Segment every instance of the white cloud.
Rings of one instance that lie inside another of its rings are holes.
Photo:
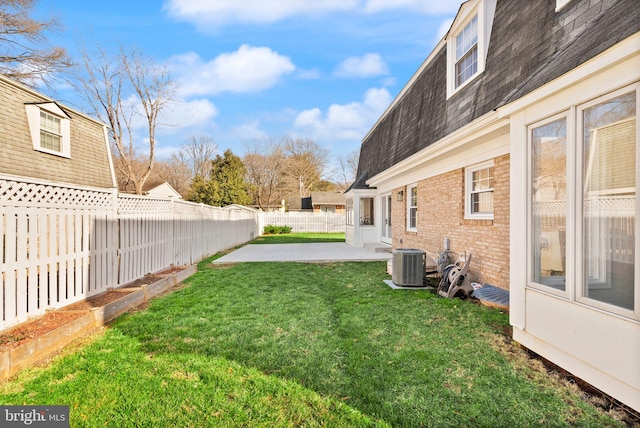
[[[179,90],[180,94],[185,97],[193,95],[210,95],[225,92],[245,93],[262,91],[273,87],[285,75],[293,72],[296,68],[289,58],[278,53],[267,47],[255,47],[244,44],[240,46],[238,50],[234,52],[221,54],[207,63],[196,52],[190,52],[172,57],[170,61],[173,72],[178,76]]]
[[[293,16],[310,15],[335,11],[343,11],[353,9],[357,7],[359,0],[318,0],[312,1],[290,0],[271,0],[267,1],[261,0],[218,0],[214,1],[192,0],[169,0],[165,2],[164,8],[171,15],[189,22],[194,22],[203,29],[207,26],[217,26],[239,22],[250,23],[274,23]]]
[[[366,92],[363,101],[346,104],[334,104],[330,106],[325,114],[318,107],[300,112],[294,122],[295,127],[308,136],[316,139],[341,140],[360,140],[388,106],[392,99],[390,94],[385,88],[372,88]]]
[[[312,68],[314,69],[300,70],[296,73],[296,77],[303,80],[314,80],[318,79],[322,77],[322,74],[318,68]]]
[[[430,15],[436,15],[456,13],[462,1],[440,0],[366,0],[365,10],[370,13],[378,13],[395,9],[406,9]]]
[[[219,111],[213,103],[206,99],[196,99],[187,101],[179,101],[173,104],[169,105],[163,113],[162,122],[165,128],[179,130],[186,128],[199,126],[209,124],[214,118],[218,116]]]
[[[380,55],[372,53],[368,53],[361,57],[350,57],[346,59],[341,63],[337,67],[334,74],[339,77],[358,77],[370,77],[388,74],[389,70],[386,64],[382,59]]]
[[[294,0],[218,0],[214,1],[192,0],[166,0],[164,6],[168,14],[182,20],[196,24],[202,31],[211,31],[212,27],[218,27],[235,23],[266,24],[278,22],[291,17],[309,16],[314,17],[319,14],[335,12],[378,13],[396,9],[410,10],[429,15],[451,14],[457,11],[461,1],[439,0],[316,0],[312,1]]]
[[[437,43],[444,37],[451,27],[451,26],[453,22],[453,18],[448,18],[450,19],[446,19],[441,23],[437,33],[435,42]]]
[[[262,129],[259,121],[257,120],[251,122],[243,124],[234,128],[232,132],[232,135],[244,141],[260,140],[268,137],[268,133]]]

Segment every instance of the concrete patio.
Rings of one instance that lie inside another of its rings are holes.
[[[350,246],[343,242],[335,243],[315,243],[293,244],[254,244],[246,245],[214,261],[214,264],[236,263],[243,262],[272,262],[276,261],[283,262],[335,262],[358,261],[387,261],[393,255],[389,252],[377,252],[373,249]]]

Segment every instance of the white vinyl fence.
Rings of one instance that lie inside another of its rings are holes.
[[[174,200],[125,195],[118,196],[115,190],[80,188],[34,181],[30,182],[9,178],[0,177],[0,311],[0,331],[42,314],[49,309],[56,309],[101,293],[110,288],[120,286],[173,265],[189,265],[217,252],[249,241],[260,234],[258,212],[236,208],[220,208]]]
[[[346,230],[346,214],[341,213],[290,212],[265,212],[261,214],[261,234],[265,225],[283,226],[288,226],[292,228],[292,232],[336,233],[344,233]]]

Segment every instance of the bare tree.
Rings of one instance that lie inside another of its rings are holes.
[[[45,82],[52,73],[71,67],[72,63],[64,49],[59,47],[48,47],[46,41],[46,33],[61,28],[55,17],[45,21],[40,21],[30,18],[34,4],[34,0],[0,0],[0,73],[30,86],[35,86],[37,82]]]
[[[359,150],[355,150],[345,155],[337,156],[339,171],[338,170],[339,181],[337,185],[343,192],[347,190],[355,180],[356,177],[359,159]]]
[[[211,169],[211,163],[218,150],[218,146],[214,141],[212,137],[205,135],[189,136],[185,143],[182,146],[180,151],[181,155],[185,157],[192,170],[192,177],[199,176],[205,178]]]
[[[92,54],[85,51],[83,56],[84,74],[78,78],[83,95],[98,117],[109,126],[109,134],[111,142],[114,147],[118,166],[122,174],[134,185],[136,194],[142,194],[143,186],[153,170],[155,158],[156,132],[159,115],[172,100],[175,88],[166,67],[157,64],[136,51],[127,51],[123,47],[114,59],[102,50]],[[140,138],[135,135],[133,119],[139,114],[146,120],[147,140],[143,155],[138,153],[143,145],[136,142]],[[142,167],[135,164],[143,159]],[[135,102],[130,102],[131,96],[135,97]]]
[[[305,197],[310,195],[310,191],[314,190],[314,186],[318,184],[322,179],[322,175],[328,159],[328,151],[320,146],[312,140],[308,139],[286,139],[283,145],[283,149],[287,158],[285,175],[286,175],[289,187],[292,190],[297,188],[299,197]]]
[[[266,140],[262,141],[254,141],[253,144],[246,148],[246,153],[243,159],[247,172],[247,181],[250,187],[250,193],[255,203],[261,209],[266,210],[274,206],[281,204],[282,199],[286,199],[288,195],[284,179],[285,179],[284,170],[286,161],[286,157],[283,150],[282,143],[274,140]]]
[[[172,154],[167,160],[156,162],[153,173],[148,180],[156,180],[160,182],[167,182],[179,193],[185,198],[186,198],[189,193],[193,176],[192,176],[189,164],[178,154]]]

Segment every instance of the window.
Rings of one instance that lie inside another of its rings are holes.
[[[544,289],[591,306],[628,316],[638,317],[639,301],[635,264],[639,252],[635,235],[637,219],[636,189],[638,178],[637,90],[627,88],[572,109],[570,114],[559,115],[530,127],[530,179],[529,183],[530,273],[531,286]]]
[[[407,226],[408,230],[415,231],[417,230],[417,214],[418,194],[418,190],[417,185],[413,185],[408,188],[408,196],[407,201],[408,207],[407,211],[408,215],[407,222]]]
[[[70,157],[70,118],[55,102],[50,103],[28,104],[25,106],[32,140],[33,148],[39,151],[65,157]]]
[[[583,257],[581,294],[586,298],[634,311],[636,196],[636,148],[637,144],[636,121],[636,92],[629,92],[597,103],[581,110],[582,188],[582,251]]]
[[[531,138],[532,166],[531,188],[532,204],[532,250],[533,282],[565,291],[566,259],[566,223],[567,195],[566,188],[567,118],[563,117],[540,125],[532,129]]]
[[[40,111],[40,147],[44,149],[60,152],[62,144],[61,125],[61,119],[50,114],[44,111]]]
[[[354,205],[353,198],[348,198],[347,197],[345,206],[346,220],[346,225],[351,226],[353,226],[354,222],[354,218],[353,207]]]
[[[374,198],[367,197],[360,199],[360,210],[359,215],[360,221],[360,225],[374,225]]]
[[[493,219],[494,205],[494,170],[493,161],[489,161],[466,169],[466,185],[465,218],[486,219]]]
[[[476,14],[468,25],[457,35],[455,45],[456,43],[455,84],[456,88],[468,80],[477,72],[478,52],[478,18]]]
[[[472,81],[484,71],[493,21],[496,5],[496,0],[470,0],[462,5],[447,35],[447,98],[451,96]]]

